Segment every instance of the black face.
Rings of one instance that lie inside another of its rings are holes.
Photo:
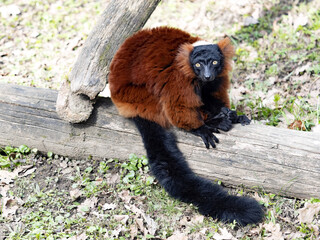
[[[219,49],[218,45],[214,44],[209,44],[211,45],[205,45],[195,46],[190,55],[190,63],[197,77],[203,81],[204,83],[214,81],[215,78],[221,73],[223,66],[223,56],[220,49]]]

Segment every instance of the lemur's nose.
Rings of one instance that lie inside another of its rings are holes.
[[[204,68],[204,76],[207,81],[210,80],[211,76],[210,70],[208,66],[205,65]]]

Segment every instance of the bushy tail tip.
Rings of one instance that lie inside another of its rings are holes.
[[[254,199],[246,197],[241,197],[230,195],[228,195],[225,199],[221,199],[218,203],[211,204],[211,207],[207,205],[199,206],[199,210],[203,215],[208,215],[221,221],[227,223],[231,223],[236,222],[240,226],[245,226],[249,224],[255,224],[260,222],[263,220],[265,211],[264,206],[260,204]]]

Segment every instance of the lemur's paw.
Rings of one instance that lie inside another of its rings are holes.
[[[238,116],[237,121],[239,123],[244,126],[245,125],[249,125],[251,121],[246,115],[240,115],[242,116]]]
[[[222,120],[217,127],[219,129],[225,131],[229,131],[232,127],[232,122],[231,120],[227,118],[223,118]]]
[[[219,141],[218,139],[211,131],[206,125],[204,125],[200,127],[191,131],[191,133],[195,134],[196,135],[201,137],[207,149],[208,147],[208,150],[211,144],[212,148],[215,148],[216,146],[216,144],[214,143],[219,143]]]

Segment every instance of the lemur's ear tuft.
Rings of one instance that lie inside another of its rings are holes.
[[[235,49],[231,42],[230,38],[227,37],[219,41],[217,45],[218,45],[223,54],[225,58],[231,59],[235,54]]]
[[[224,65],[223,70],[220,74],[219,76],[228,76],[229,73],[232,69],[232,58],[235,54],[235,49],[231,42],[230,38],[226,37],[218,42],[217,44],[220,49],[221,50],[224,57]]]
[[[192,78],[196,76],[195,75],[190,65],[190,54],[192,51],[194,47],[193,46],[191,43],[185,43],[180,46],[176,57],[175,60],[176,63],[178,68],[184,75]]]

